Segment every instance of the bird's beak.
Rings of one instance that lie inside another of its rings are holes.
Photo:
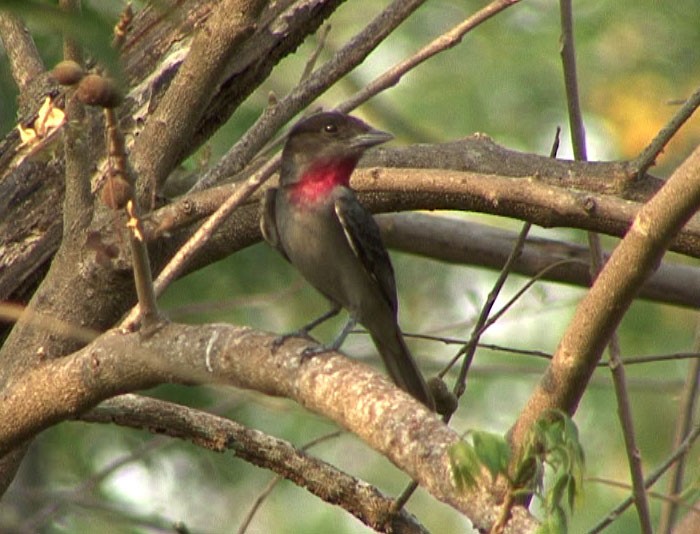
[[[353,148],[357,148],[366,149],[389,141],[395,137],[391,134],[380,130],[372,129],[371,130],[355,136],[351,139],[351,144]]]

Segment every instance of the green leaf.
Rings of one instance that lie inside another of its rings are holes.
[[[475,451],[480,461],[489,471],[494,479],[499,473],[504,475],[507,471],[511,455],[510,447],[504,437],[496,434],[482,431],[474,431],[472,434],[472,440]]]
[[[456,486],[461,491],[475,486],[481,473],[481,464],[473,446],[463,441],[451,446],[448,453]]]

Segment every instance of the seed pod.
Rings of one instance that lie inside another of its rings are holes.
[[[89,105],[100,106],[106,108],[112,108],[118,106],[121,102],[122,98],[114,80],[95,74],[89,74],[81,80],[76,93],[78,99],[85,104]]]
[[[70,60],[65,60],[58,63],[51,72],[51,74],[59,84],[68,86],[77,84],[83,77],[85,73],[82,67],[77,62]]]
[[[115,174],[106,180],[100,192],[100,199],[105,205],[111,209],[116,210],[124,208],[128,200],[132,197],[133,191],[131,184],[121,175]]]

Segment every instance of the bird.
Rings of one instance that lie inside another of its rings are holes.
[[[260,226],[264,239],[296,268],[307,281],[329,300],[332,306],[330,311],[300,330],[304,333],[345,308],[351,319],[331,347],[337,350],[357,321],[366,328],[381,356],[389,375],[396,384],[430,409],[434,410],[434,401],[416,362],[407,347],[397,320],[398,304],[394,270],[388,253],[381,239],[379,228],[371,214],[358,200],[349,183],[351,175],[364,151],[394,138],[391,134],[373,128],[358,118],[336,111],[316,112],[301,120],[290,129],[282,152],[279,186],[267,189],[261,204]]]

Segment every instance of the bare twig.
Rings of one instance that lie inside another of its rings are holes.
[[[370,527],[377,529],[383,528],[383,520],[391,501],[374,487],[343,472],[329,464],[306,454],[305,450],[320,440],[315,440],[305,448],[299,449],[284,441],[256,430],[250,429],[230,420],[183,406],[135,395],[123,395],[104,402],[80,418],[86,421],[121,425],[129,427],[149,430],[155,423],[162,432],[173,437],[195,441],[198,445],[220,451],[231,450],[236,456],[257,466],[270,470],[291,481],[304,484],[304,488],[325,501],[340,505]],[[425,532],[415,518],[405,512],[394,518],[393,527],[405,529],[409,532]]]
[[[700,505],[693,505],[685,502],[682,498],[677,495],[669,495],[654,491],[647,490],[648,496],[665,502],[666,503],[672,503],[693,512],[700,514]],[[631,484],[601,477],[585,477],[585,482],[596,482],[604,485],[628,490],[632,490]]]
[[[577,77],[573,29],[573,18],[570,0],[560,0],[560,10],[562,31],[560,52],[562,60],[568,112],[574,158],[581,161],[587,161],[585,130],[580,107]]]
[[[109,187],[104,197],[112,208],[125,208],[128,219],[129,239],[136,291],[138,299],[138,307],[143,328],[149,329],[160,321],[160,315],[153,283],[150,261],[143,230],[139,201],[135,191],[134,173],[127,156],[124,138],[120,129],[116,114],[112,108],[104,108],[108,153],[113,169],[104,187]],[[114,198],[111,184],[124,180],[127,190],[125,202]]]
[[[627,390],[624,366],[620,357],[619,341],[616,331],[611,331],[609,341],[609,361],[615,389],[619,416],[622,428],[633,486],[635,500],[642,532],[651,534],[652,530],[649,507],[645,489],[640,454],[636,442],[632,413]],[[576,160],[587,160],[586,139],[579,99],[574,42],[573,19],[571,0],[560,0],[561,25],[562,29],[562,47],[561,51],[574,156]],[[591,271],[594,279],[604,266],[602,246],[598,234],[588,231],[588,238],[591,251]]]
[[[686,456],[693,444],[700,436],[700,425],[697,425],[687,436],[680,445],[669,457],[665,462],[664,462],[645,479],[644,484],[644,488],[649,488],[676,462],[682,457]],[[619,517],[630,505],[634,504],[634,498],[630,496],[609,512],[605,518],[588,531],[589,534],[596,534],[601,532]]]
[[[494,0],[459,24],[437,38],[410,57],[395,66],[371,82],[367,86],[337,107],[341,111],[350,111],[380,92],[396,85],[405,74],[426,60],[441,52],[449,49],[459,44],[464,36],[474,28],[505,9],[519,2],[521,0]]]
[[[31,307],[26,307],[19,304],[7,302],[0,302],[0,319],[4,322],[16,322],[21,320],[37,329],[44,329],[56,336],[70,338],[77,340],[82,344],[86,344],[92,341],[101,334],[100,332],[53,316],[48,315]]]
[[[700,390],[700,356],[693,361],[689,362],[686,379],[681,397],[679,401],[679,407],[674,438],[674,448],[678,448],[691,430],[698,399],[698,394]],[[668,483],[668,493],[673,496],[677,495],[682,492],[687,457],[684,455],[679,458],[677,462],[671,470]],[[671,534],[678,508],[677,501],[671,500],[662,507],[661,514],[657,531],[661,534]],[[700,350],[700,322],[696,327],[694,346],[695,351]]]
[[[307,60],[304,69],[300,78],[300,82],[302,82],[309,78],[316,66],[317,61],[322,51],[325,46],[328,35],[331,29],[331,25],[327,23],[320,31],[317,39],[318,41],[315,48]]]
[[[178,251],[159,275],[154,284],[155,296],[160,295],[164,290],[185,268],[188,262],[211,237],[214,231],[223,220],[234,210],[239,206],[272,174],[279,164],[279,156],[271,159],[255,174],[246,181],[243,187],[236,190],[207,220],[189,239]],[[121,328],[130,328],[139,316],[139,308],[137,304],[122,322]]]
[[[666,145],[681,127],[692,115],[700,104],[700,88],[698,88],[684,103],[668,124],[664,126],[650,143],[634,161],[635,166],[638,170],[638,176],[644,175],[649,168],[654,165],[658,156],[663,150]]]
[[[243,169],[275,133],[278,129],[348,72],[358,65],[402,22],[426,0],[395,0],[342,48],[329,60],[283,98],[268,107],[255,123],[213,168],[203,176],[191,190],[196,191],[205,189],[221,181],[226,177],[235,175]]]
[[[483,334],[485,326],[492,308],[512,269],[513,265],[520,253],[525,243],[526,238],[531,226],[529,223],[525,223],[519,234],[518,238],[508,259],[502,269],[480,312],[476,322],[473,328],[469,342],[461,349],[457,356],[464,355],[464,360],[459,375],[455,382],[453,389],[454,394],[459,398],[463,395],[466,389],[466,376],[474,356],[479,338]]]

